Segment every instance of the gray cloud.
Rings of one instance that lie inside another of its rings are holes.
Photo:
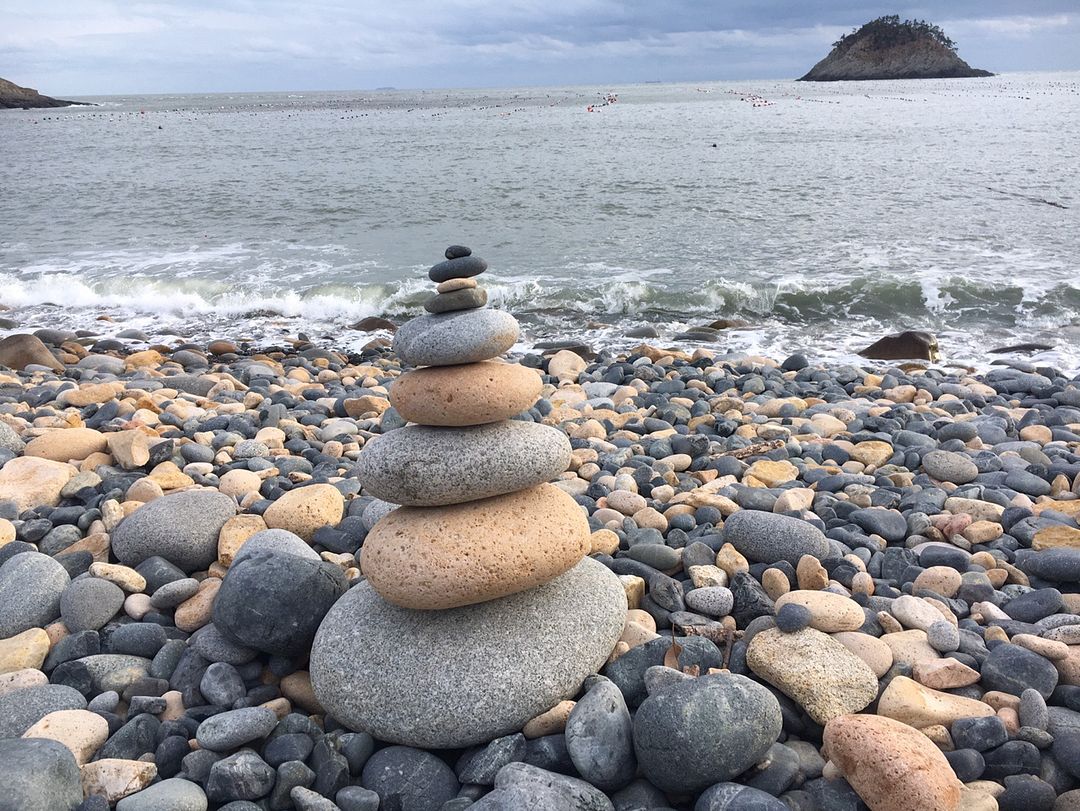
[[[603,83],[794,77],[823,56],[837,35],[884,12],[938,21],[960,45],[960,53],[974,65],[997,71],[1079,69],[1080,16],[1074,0],[937,0],[901,9],[855,0],[808,3],[797,0],[706,2],[699,0],[628,0],[414,0],[345,2],[332,0],[159,0],[155,2],[92,0],[65,3],[6,0],[5,28],[0,34],[0,75],[56,95],[233,90],[357,89],[382,85],[405,87],[502,86],[521,84]]]

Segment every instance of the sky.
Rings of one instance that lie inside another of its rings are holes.
[[[633,82],[795,78],[808,70],[841,34],[877,16],[894,13],[937,23],[958,43],[959,54],[973,66],[997,72],[1080,69],[1080,0],[925,0],[918,6],[849,0],[413,0],[0,0],[0,77],[60,97],[147,93],[328,90],[563,85],[613,85]]]

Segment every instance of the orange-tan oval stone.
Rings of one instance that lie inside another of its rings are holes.
[[[584,513],[571,496],[547,483],[511,494],[442,507],[401,507],[382,518],[367,535],[362,552],[362,571],[382,598],[401,607],[420,609],[444,609],[487,601],[534,588],[569,570],[590,551],[590,532]]]
[[[824,734],[824,745],[828,757],[867,805],[875,811],[955,811],[960,807],[962,785],[944,755],[930,739],[920,731],[894,720],[878,716],[850,714],[838,717],[828,722]]]
[[[479,363],[416,369],[402,375],[389,387],[389,401],[406,420],[425,425],[458,427],[482,424],[508,419],[531,407],[540,396],[542,381],[536,371],[520,365],[493,361]]]

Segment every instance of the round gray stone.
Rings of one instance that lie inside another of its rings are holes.
[[[383,500],[406,506],[436,506],[460,503],[518,491],[551,480],[567,469],[571,456],[571,445],[563,431],[536,423],[511,420],[460,428],[413,425],[380,436],[368,442],[358,460],[358,474],[365,491]]]
[[[65,626],[72,633],[88,630],[98,630],[111,620],[122,607],[125,599],[125,593],[115,584],[103,579],[92,577],[84,577],[71,582],[62,593],[60,601],[60,612]]]
[[[484,259],[470,255],[450,258],[431,267],[428,274],[430,279],[434,282],[439,283],[456,278],[466,278],[478,275],[486,270],[488,266]]]
[[[83,800],[79,768],[70,750],[59,742],[49,739],[14,739],[0,740],[0,784],[3,788],[0,794],[0,808],[13,811],[73,811]]]
[[[86,699],[80,692],[66,685],[46,684],[18,689],[8,693],[0,694],[0,739],[18,737],[47,714],[60,710],[86,709]]]
[[[425,301],[425,309],[430,313],[441,313],[452,312],[483,307],[488,302],[488,293],[482,288],[477,287],[461,289],[446,293],[439,293]]]
[[[452,769],[442,760],[432,753],[402,746],[391,746],[380,750],[369,758],[363,769],[362,776],[363,786],[378,793],[382,808],[412,809],[416,811],[437,811],[458,793],[460,785]]]
[[[924,455],[922,459],[923,470],[935,480],[959,484],[965,484],[974,480],[980,474],[977,465],[966,455],[955,452],[935,450]]]
[[[196,733],[196,738],[201,748],[212,751],[225,752],[268,735],[277,724],[277,716],[272,710],[262,707],[248,707],[218,714],[206,719],[200,724]]]
[[[647,779],[660,789],[670,793],[691,794],[739,775],[762,759],[782,731],[782,717],[779,702],[765,687],[745,677],[732,674],[715,674],[677,683],[648,697],[639,707],[634,719],[634,742],[638,760]]]
[[[565,731],[567,751],[579,774],[590,783],[608,793],[623,788],[632,781],[636,773],[636,762],[632,741],[632,720],[624,698],[618,687],[607,678],[598,678],[588,691],[575,705],[569,716]]]
[[[686,593],[685,598],[686,605],[694,611],[711,616],[722,617],[730,613],[734,604],[734,596],[728,588],[721,586],[713,586],[694,589]]]
[[[414,366],[443,366],[477,362],[497,357],[510,349],[518,339],[521,330],[515,318],[505,311],[484,308],[421,316],[405,323],[395,334],[392,348],[403,363]]]
[[[307,652],[323,617],[349,588],[341,567],[319,560],[312,560],[294,555],[259,552],[235,561],[228,571],[214,600],[213,621],[219,632],[238,645],[286,657],[300,657]]]
[[[563,811],[615,811],[615,807],[604,793],[584,780],[546,770],[527,763],[513,762],[503,767],[496,776],[495,789],[467,807],[472,811]]]
[[[756,788],[731,782],[722,782],[712,786],[701,795],[694,807],[694,811],[788,811],[789,807],[783,802],[766,792]]]
[[[254,533],[240,548],[234,558],[233,565],[245,558],[259,552],[263,552],[275,554],[289,554],[315,561],[321,561],[319,554],[307,543],[301,538],[288,530],[280,529],[269,529]]]
[[[48,556],[35,552],[22,552],[11,557],[0,566],[0,638],[9,638],[32,628],[45,626],[60,616],[61,595],[70,582],[69,575],[62,565]]]
[[[800,558],[807,554],[820,559],[826,557],[831,549],[828,540],[817,527],[805,521],[788,516],[754,510],[741,510],[731,515],[724,523],[724,540],[730,543],[751,562],[774,563],[783,559],[796,566]]]
[[[600,563],[586,558],[571,570],[539,588],[487,602],[438,612],[404,609],[382,601],[367,582],[353,588],[328,612],[311,647],[310,670],[315,695],[331,716],[352,729],[368,732],[380,740],[426,748],[461,748],[518,731],[529,719],[576,694],[585,678],[603,665],[623,630],[626,607],[625,592],[618,578]]]
[[[150,557],[161,556],[187,573],[206,569],[217,557],[218,535],[225,522],[236,514],[237,510],[235,499],[213,490],[194,490],[163,496],[142,506],[121,522],[113,533],[111,543],[113,553],[122,565],[135,566]]]
[[[207,811],[208,802],[205,792],[198,784],[179,778],[170,778],[150,786],[136,793],[123,798],[116,804],[116,811]]]

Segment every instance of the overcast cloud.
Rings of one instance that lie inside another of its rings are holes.
[[[68,96],[137,93],[443,87],[487,87],[796,77],[822,57],[839,34],[880,14],[893,13],[938,22],[959,45],[959,52],[971,65],[995,71],[1080,70],[1080,10],[1077,0],[931,0],[920,5],[900,6],[853,0],[761,0],[385,0],[162,0],[154,3],[111,0],[0,0],[0,76],[53,95]]]

